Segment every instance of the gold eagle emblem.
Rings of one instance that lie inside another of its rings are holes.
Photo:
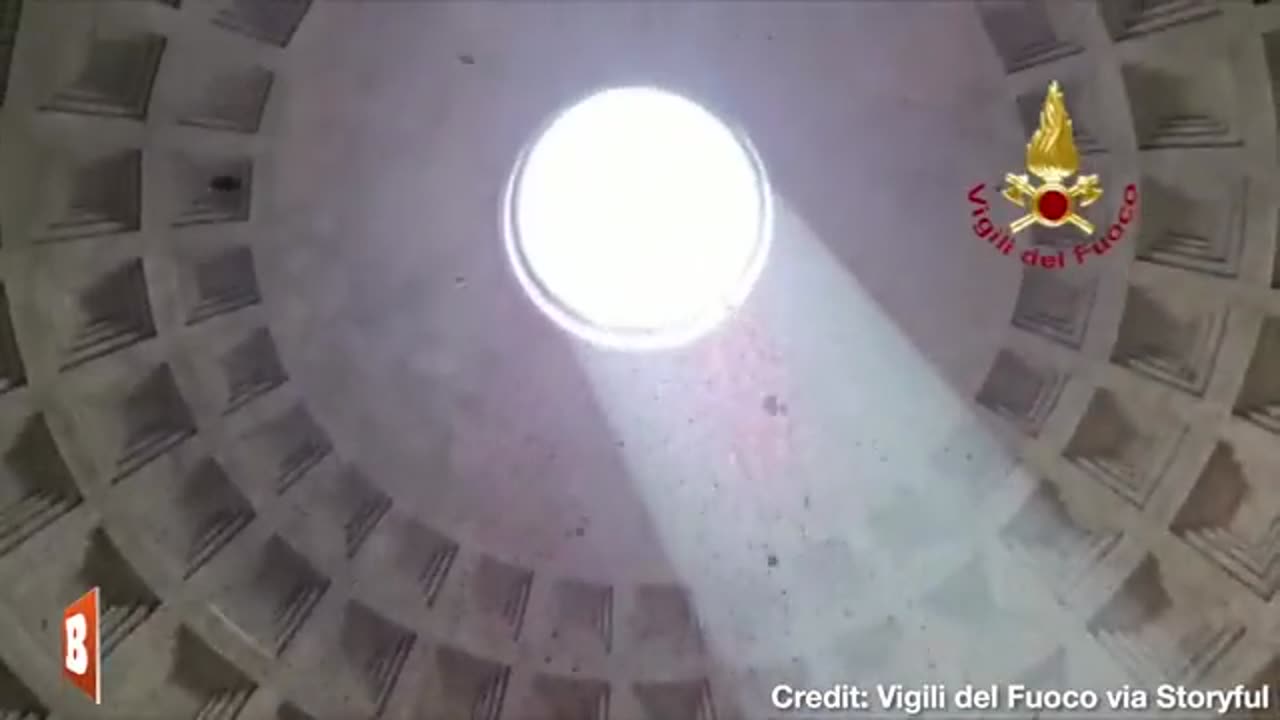
[[[1073,133],[1073,125],[1066,108],[1064,95],[1056,80],[1050,83],[1039,118],[1039,126],[1033,134],[1026,150],[1026,170],[1042,182],[1039,186],[1033,185],[1027,174],[1006,174],[1002,196],[1028,212],[1010,224],[1011,233],[1016,233],[1034,224],[1050,227],[1072,224],[1088,236],[1094,231],[1093,225],[1075,211],[1097,201],[1103,194],[1097,175],[1081,175],[1069,187],[1064,183],[1079,170],[1079,159]]]

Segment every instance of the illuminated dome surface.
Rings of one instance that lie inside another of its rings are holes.
[[[1280,6],[1233,2],[324,2],[320,0],[155,0],[0,3],[0,528],[0,718],[60,720],[758,720],[794,714],[771,706],[773,687],[887,682],[1109,689],[1166,682],[1223,688],[1259,679],[1279,688],[1280,466],[1280,151],[1274,78],[1280,75]],[[975,236],[975,195],[991,203],[978,214],[1004,226],[1023,212],[999,194],[1007,173],[1020,174],[1049,81],[1061,82],[1084,173],[1098,174],[1104,196],[1079,212],[1101,230],[1120,214],[1129,182],[1138,189],[1137,217],[1108,252],[1074,266],[1075,226],[1027,228],[1009,257]],[[89,704],[59,675],[59,610],[94,585],[105,599],[103,705]],[[1068,269],[1024,268],[1019,253],[1065,254]]]
[[[767,257],[772,222],[770,190],[762,165],[741,136],[694,102],[656,89],[639,87],[607,90],[588,97],[561,113],[541,132],[514,172],[507,198],[504,229],[508,253],[521,284],[542,310],[571,332],[598,344],[622,347],[657,347],[682,344],[713,328],[745,300]]]

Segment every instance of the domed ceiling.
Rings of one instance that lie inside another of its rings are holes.
[[[1280,344],[1276,75],[1280,72],[1280,7],[1201,0],[935,3],[345,3],[304,0],[158,0],[94,3],[0,0],[0,57],[7,65],[0,121],[0,639],[0,719],[750,720],[778,716],[774,688],[1015,682],[1055,689],[1279,684]],[[775,213],[769,261],[744,306],[715,331],[681,348],[639,353],[604,349],[569,336],[529,302],[504,254],[500,205],[519,154],[554,114],[601,88],[653,85],[695,100],[745,133],[767,168]],[[1062,85],[1084,173],[1098,174],[1104,196],[1086,212],[1102,237],[1127,207],[1138,209],[1119,240],[1077,263],[1075,228],[1024,230],[1012,255],[975,236],[979,200],[997,223],[1016,217],[999,190],[1019,172],[1051,80]],[[94,586],[102,595],[102,703],[95,706],[59,675],[61,609]],[[1024,267],[1019,252],[1065,256],[1067,268]]]

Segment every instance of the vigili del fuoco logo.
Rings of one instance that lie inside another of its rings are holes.
[[[1079,158],[1074,138],[1072,122],[1066,109],[1064,95],[1056,80],[1050,84],[1039,118],[1039,126],[1026,146],[1026,174],[1007,173],[1000,195],[1025,213],[1010,223],[1007,229],[999,227],[991,220],[989,204],[984,196],[985,184],[980,183],[970,190],[968,196],[976,220],[972,227],[974,233],[1004,255],[1012,255],[1017,248],[1015,236],[1033,225],[1054,228],[1071,225],[1088,239],[1073,245],[1071,252],[1075,265],[1081,265],[1091,256],[1102,256],[1122,239],[1137,210],[1138,194],[1136,184],[1125,186],[1117,221],[1110,226],[1105,234],[1090,238],[1096,228],[1082,212],[1103,197],[1103,189],[1097,175],[1079,175]],[[1059,269],[1067,267],[1067,251],[1030,247],[1019,255],[1024,264],[1049,269]]]

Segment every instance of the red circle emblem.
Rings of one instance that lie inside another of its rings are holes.
[[[1065,193],[1057,190],[1049,190],[1042,193],[1037,200],[1037,210],[1044,219],[1053,222],[1061,220],[1067,216],[1070,205],[1069,199]]]

